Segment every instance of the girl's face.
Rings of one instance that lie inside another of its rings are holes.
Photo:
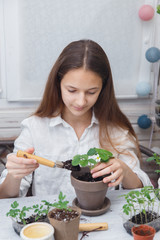
[[[72,70],[65,74],[62,80],[61,81],[61,91],[62,99],[64,103],[65,107],[65,111],[70,112],[72,115],[77,116],[81,116],[89,112],[96,102],[102,88],[102,80],[100,76],[93,72],[88,70],[84,70],[83,68],[79,68],[81,69]]]

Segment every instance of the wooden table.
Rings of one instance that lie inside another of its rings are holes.
[[[88,237],[82,238],[85,240],[106,240],[106,239],[110,240],[114,240],[118,239],[127,240],[133,239],[133,237],[127,233],[123,226],[123,223],[124,219],[122,216],[122,207],[124,203],[124,198],[122,197],[119,198],[120,195],[129,192],[126,190],[120,190],[122,191],[116,190],[118,191],[109,191],[107,192],[107,196],[111,201],[111,206],[109,210],[104,214],[99,216],[91,217],[86,216],[82,215],[81,218],[81,223],[93,222],[107,222],[108,224],[108,229],[107,231],[103,231],[89,232]],[[31,206],[35,203],[40,203],[42,199],[43,200],[46,200],[50,202],[53,202],[57,200],[58,196],[53,195],[49,195],[47,196],[35,197],[31,197],[11,199],[4,199],[0,200],[0,240],[19,240],[20,238],[14,231],[12,227],[12,223],[10,218],[6,216],[6,212],[9,211],[11,203],[15,200],[17,200],[21,207],[25,205],[27,206]],[[154,240],[159,240],[160,238],[160,231],[156,233]],[[74,196],[70,196],[70,200],[67,196],[67,198],[72,204],[72,200],[76,197]],[[79,233],[79,239],[81,238],[82,234],[83,233]]]

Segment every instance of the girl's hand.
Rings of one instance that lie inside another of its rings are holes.
[[[32,159],[28,159],[20,157],[17,157],[16,154],[12,153],[7,156],[7,160],[6,167],[8,171],[8,175],[9,173],[13,178],[18,179],[22,179],[23,177],[28,175],[34,171],[39,165],[36,160]],[[31,149],[28,149],[25,151],[31,154],[34,152],[34,148],[29,148]]]
[[[110,159],[109,162],[105,163],[100,163],[95,166],[91,171],[93,179],[94,178],[95,178],[106,175],[107,174],[112,174],[108,176],[103,178],[103,182],[108,184],[109,187],[114,187],[120,184],[122,181],[125,175],[126,169],[127,168],[126,164],[122,161],[118,159]],[[114,182],[110,182],[113,181],[114,179]]]

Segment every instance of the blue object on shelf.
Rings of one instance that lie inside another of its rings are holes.
[[[138,82],[136,88],[136,92],[138,96],[148,96],[151,91],[151,84],[147,82],[143,81],[142,82]]]
[[[141,115],[138,119],[137,123],[140,128],[145,129],[149,128],[151,126],[152,122],[150,118],[146,115],[144,114],[145,115]]]
[[[153,63],[158,61],[160,58],[160,50],[159,49],[155,47],[150,47],[152,48],[149,48],[146,52],[145,56],[148,61]]]

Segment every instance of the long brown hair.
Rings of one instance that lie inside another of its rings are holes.
[[[78,40],[80,41],[75,41],[66,46],[58,58],[50,72],[42,100],[37,110],[34,115],[41,117],[47,117],[51,118],[56,116],[62,112],[63,105],[60,88],[60,83],[65,74],[69,71],[75,69],[83,68],[87,70],[93,71],[101,77],[103,82],[103,86],[100,94],[94,108],[95,115],[99,122],[100,129],[99,134],[99,140],[100,144],[104,149],[106,141],[109,141],[114,148],[114,144],[109,137],[108,126],[120,127],[123,129],[128,130],[131,137],[135,136],[137,147],[138,149],[138,143],[136,135],[127,117],[123,114],[118,105],[115,96],[114,90],[111,70],[109,62],[107,57],[103,49],[95,42],[91,40]]]

